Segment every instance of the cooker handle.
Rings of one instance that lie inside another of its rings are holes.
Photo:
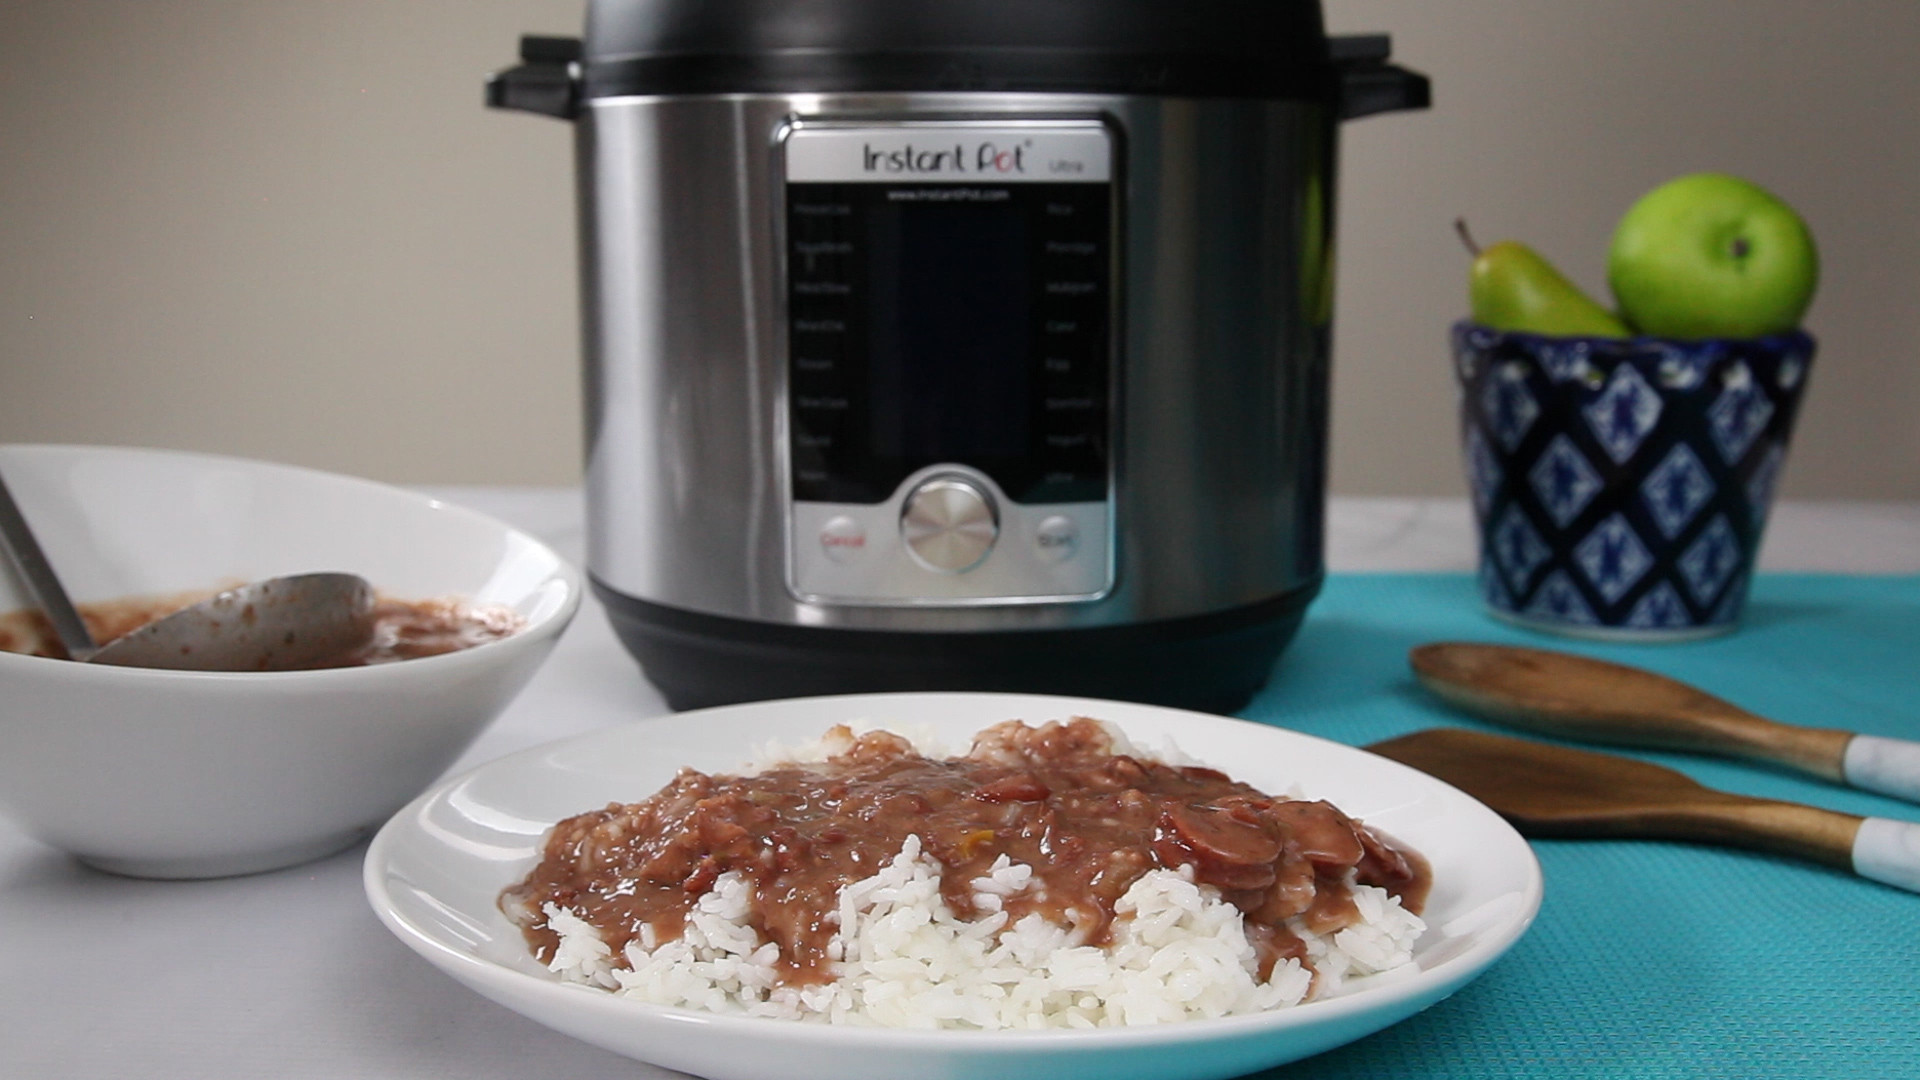
[[[575,38],[526,35],[521,38],[520,51],[521,65],[491,74],[486,81],[486,104],[493,108],[522,110],[569,120],[577,117],[579,102],[577,70],[582,54],[582,42]]]
[[[1333,36],[1328,40],[1330,57],[1339,79],[1339,118],[1345,121],[1384,112],[1424,109],[1431,105],[1430,81],[1427,76],[1386,62],[1391,54],[1391,38],[1385,34]]]

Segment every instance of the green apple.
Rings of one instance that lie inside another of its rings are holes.
[[[1474,321],[1493,329],[1549,335],[1623,338],[1631,335],[1624,324],[1565,277],[1556,267],[1532,248],[1514,241],[1499,241],[1483,248],[1475,244],[1462,221],[1456,221],[1456,229],[1474,256],[1469,279],[1470,308]]]
[[[1608,281],[1622,315],[1641,334],[1682,339],[1757,337],[1798,327],[1817,286],[1820,265],[1813,237],[1801,217],[1781,199],[1749,181],[1725,174],[1703,173],[1678,177],[1648,192],[1625,213],[1613,235],[1608,258]]]

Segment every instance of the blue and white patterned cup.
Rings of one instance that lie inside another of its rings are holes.
[[[1816,345],[1801,331],[1749,340],[1703,340],[1564,338],[1498,331],[1462,322],[1452,329],[1466,470],[1479,529],[1481,587],[1490,612],[1503,619],[1563,634],[1629,640],[1678,640],[1731,631],[1740,619],[1769,509]]]

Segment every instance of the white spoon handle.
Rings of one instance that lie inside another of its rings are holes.
[[[1847,744],[1842,761],[1843,779],[1851,786],[1920,803],[1920,742],[1857,733]]]
[[[1868,817],[1862,821],[1852,847],[1853,869],[1859,876],[1920,893],[1920,824],[1877,817]]]

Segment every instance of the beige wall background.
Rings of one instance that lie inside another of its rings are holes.
[[[0,4],[0,441],[108,442],[199,449],[289,461],[400,482],[571,483],[579,476],[580,430],[570,133],[565,123],[481,108],[482,77],[512,62],[519,33],[578,33],[581,0],[7,0]],[[1435,109],[1350,124],[1343,159],[1332,454],[1334,490],[1352,495],[1462,493],[1444,329],[1464,311],[1467,260],[1449,225],[1464,214],[1484,241],[1512,236],[1538,247],[1589,290],[1603,289],[1604,249],[1614,221],[1639,193],[1678,173],[1712,168],[1742,174],[1778,191],[1807,216],[1822,246],[1825,281],[1807,323],[1822,345],[1783,490],[1795,498],[1920,498],[1920,63],[1920,4],[1907,0],[1604,0],[1325,0],[1333,31],[1391,31],[1398,60],[1433,77]]]

